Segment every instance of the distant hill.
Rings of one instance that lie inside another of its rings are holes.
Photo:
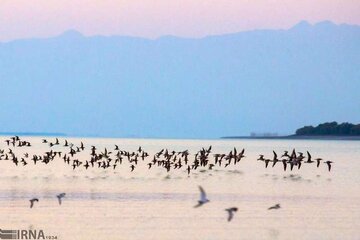
[[[360,124],[355,124],[347,123],[347,122],[339,124],[336,122],[328,122],[320,124],[319,125],[315,127],[311,126],[306,126],[302,128],[296,130],[296,135],[299,136],[352,136],[360,136]]]
[[[69,31],[57,37],[44,39],[25,39],[0,44],[0,116],[0,132],[60,132],[69,135],[91,135],[115,137],[140,137],[207,138],[223,136],[247,135],[251,132],[276,132],[280,135],[289,134],[299,126],[310,125],[332,119],[341,122],[345,121],[360,122],[360,93],[360,26],[336,25],[330,22],[323,22],[313,25],[303,22],[287,30],[260,30],[194,39],[189,39],[167,36],[155,40],[118,36],[105,37],[101,36],[85,37],[75,31]]]

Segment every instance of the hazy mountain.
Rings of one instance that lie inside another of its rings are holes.
[[[0,132],[60,132],[72,135],[158,137],[181,137],[200,138],[236,135],[247,135],[251,132],[277,132],[281,134],[293,133],[299,127],[329,121],[360,123],[360,26],[336,25],[330,22],[322,22],[315,25],[302,22],[288,30],[262,30],[208,37],[200,39],[187,39],[168,36],[153,40],[119,36],[105,37],[101,36],[85,37],[73,30],[53,38],[19,40],[0,44]]]

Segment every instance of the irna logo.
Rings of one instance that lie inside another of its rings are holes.
[[[43,230],[6,230],[0,229],[0,239],[44,239],[57,239],[57,236],[47,236],[45,235]]]

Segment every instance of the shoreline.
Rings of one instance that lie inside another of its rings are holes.
[[[111,138],[134,139],[163,139],[176,140],[184,139],[191,140],[212,140],[221,139],[228,140],[241,139],[245,139],[252,140],[250,139],[271,140],[331,140],[354,141],[360,141],[360,136],[347,136],[325,135],[319,135],[315,136],[305,135],[299,135],[277,136],[225,136],[217,138],[166,138],[148,137],[144,138],[140,137],[116,137],[94,136],[76,136],[69,135],[62,133],[42,133],[28,132],[30,133],[22,132],[0,132],[0,137],[9,136],[16,136],[39,137],[59,137],[82,138]]]
[[[294,135],[291,135],[287,136],[268,136],[270,137],[264,136],[229,136],[221,137],[221,139],[254,139],[283,140],[342,140],[346,141],[347,140],[358,141],[360,140],[360,136],[344,136],[326,135],[322,135],[312,136],[306,135],[300,136]]]

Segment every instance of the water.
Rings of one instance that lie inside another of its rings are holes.
[[[227,168],[215,168],[211,171],[195,171],[188,176],[184,168],[168,173],[163,169],[155,168],[148,169],[144,162],[132,172],[129,165],[126,161],[116,169],[90,169],[86,170],[82,167],[74,170],[60,159],[45,165],[38,163],[35,167],[31,160],[27,166],[16,166],[8,161],[0,160],[0,229],[43,229],[46,235],[55,235],[60,239],[216,239],[360,239],[360,141],[278,140],[172,140],[98,139],[94,138],[82,139],[67,139],[77,145],[83,140],[86,148],[85,152],[78,156],[80,160],[89,159],[90,146],[95,145],[100,150],[104,148],[113,149],[115,143],[123,150],[136,151],[140,145],[151,155],[146,159],[151,162],[153,154],[164,148],[177,151],[188,149],[190,153],[194,154],[203,147],[212,146],[212,153],[227,153],[235,147],[239,150],[245,148],[245,157],[238,165]],[[272,159],[272,149],[280,153],[294,148],[301,152],[311,151],[313,158],[320,157],[334,162],[331,173],[324,164],[317,168],[315,164],[303,164],[302,169],[284,172],[281,163],[274,167],[264,168],[264,163],[256,160],[261,153]],[[41,138],[24,137],[34,145],[30,148],[18,148],[13,149],[19,157],[26,152],[41,154],[49,150],[48,145],[41,143]],[[193,208],[199,197],[198,185],[204,186],[210,202],[199,208]],[[231,207],[239,207],[232,222],[226,222],[227,214],[224,209]],[[55,196],[63,191],[67,193],[60,207]],[[29,198],[38,197],[40,201],[31,210],[29,206]],[[281,204],[281,209],[270,211],[266,209],[277,203]],[[4,141],[6,137],[0,137],[0,149],[8,149]],[[53,147],[54,150],[65,151],[65,147]]]

